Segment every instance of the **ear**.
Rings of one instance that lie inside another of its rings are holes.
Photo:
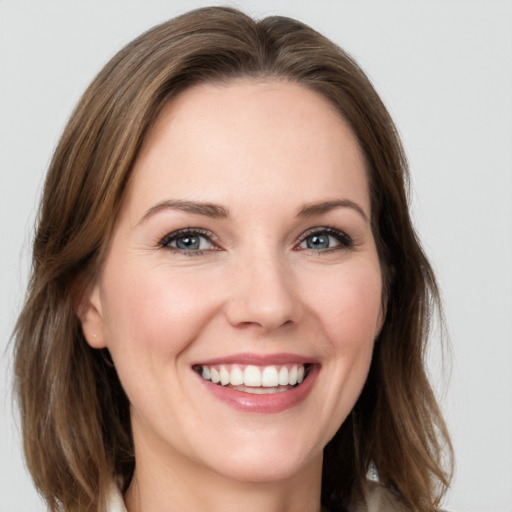
[[[383,326],[385,321],[386,315],[386,303],[382,302],[377,319],[374,339],[377,340],[380,335]]]
[[[381,262],[382,275],[382,281],[381,304],[380,309],[377,320],[375,334],[375,340],[377,340],[381,333],[383,326],[385,322],[388,308],[389,296],[389,291],[391,288],[395,275],[395,270],[393,266],[387,266],[387,265],[383,267]]]
[[[388,303],[388,294],[383,290],[379,312],[377,318],[375,330],[375,335],[374,339],[377,340],[379,337],[386,319]]]
[[[106,347],[105,325],[103,317],[100,293],[98,285],[85,289],[79,295],[75,303],[76,312],[81,324],[84,336],[87,342],[92,348],[101,349]]]

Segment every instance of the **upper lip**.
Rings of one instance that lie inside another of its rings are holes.
[[[192,366],[201,365],[235,364],[248,365],[263,366],[287,364],[314,364],[318,362],[315,358],[289,353],[260,354],[254,353],[240,353],[226,356],[217,357],[211,359],[198,361],[193,363]]]

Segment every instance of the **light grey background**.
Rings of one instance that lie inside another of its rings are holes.
[[[453,437],[458,462],[453,488],[444,505],[452,511],[512,512],[512,37],[512,2],[501,0],[398,0],[394,1],[302,0],[239,1],[232,4],[258,16],[278,13],[296,17],[317,28],[353,54],[368,73],[397,122],[409,156],[413,178],[413,209],[418,230],[438,273],[445,300],[447,318],[453,349],[451,380],[441,379],[439,349],[432,349],[432,370]],[[23,296],[34,215],[45,169],[65,122],[85,86],[112,54],[146,28],[191,8],[215,2],[174,0],[76,1],[0,0],[0,436],[0,512],[20,512],[44,510],[23,467],[19,434],[11,408],[10,383],[10,353],[5,347]]]

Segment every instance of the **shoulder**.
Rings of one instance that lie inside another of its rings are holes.
[[[363,501],[358,502],[349,507],[345,512],[408,512],[408,509],[404,505],[400,503],[400,499],[391,491],[378,482],[372,481],[368,481],[364,491],[364,497]],[[442,510],[438,510],[438,512],[449,512],[443,508]]]
[[[350,507],[347,512],[404,512],[407,510],[400,503],[398,498],[389,490],[380,484],[376,482],[369,481],[364,490],[364,502],[359,502]]]

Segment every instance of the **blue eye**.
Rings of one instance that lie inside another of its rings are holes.
[[[197,229],[183,229],[169,234],[160,242],[160,246],[174,249],[177,251],[194,253],[214,249],[214,245],[210,238],[209,234]]]
[[[322,251],[349,248],[353,245],[352,239],[344,233],[338,230],[331,228],[322,228],[306,234],[298,246],[299,249],[308,249],[316,251]]]

